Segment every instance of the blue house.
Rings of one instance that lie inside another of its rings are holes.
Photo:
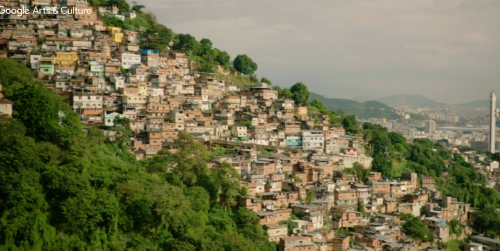
[[[140,51],[140,54],[143,55],[155,54],[159,54],[159,50],[148,49],[144,49]]]
[[[302,142],[301,137],[299,136],[287,136],[286,139],[286,146],[301,146]]]

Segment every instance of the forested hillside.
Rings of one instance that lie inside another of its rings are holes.
[[[139,161],[129,151],[128,146],[132,133],[128,119],[115,119],[113,127],[107,129],[110,134],[116,133],[116,137],[105,137],[104,132],[95,127],[83,126],[78,115],[58,96],[32,77],[31,72],[22,64],[10,59],[1,58],[0,63],[0,81],[3,85],[5,97],[14,102],[13,118],[0,115],[0,250],[168,250],[247,251],[276,250],[276,244],[268,241],[269,237],[255,212],[237,205],[239,197],[246,195],[245,189],[240,189],[238,173],[228,163],[222,163],[219,168],[207,169],[207,162],[211,157],[226,152],[219,147],[210,153],[190,136],[181,132],[171,148],[175,151],[161,150],[155,157]],[[359,165],[345,171],[356,174],[360,181],[367,181],[370,171],[380,171],[387,179],[398,179],[403,172],[415,172],[420,176],[433,176],[443,194],[455,197],[482,210],[474,224],[474,231],[490,237],[500,237],[500,192],[485,186],[485,177],[477,171],[458,154],[452,154],[440,144],[422,138],[410,143],[400,134],[370,123],[359,125],[353,113],[362,118],[381,117],[394,118],[399,117],[392,108],[375,101],[362,103],[346,100],[326,99],[309,91],[306,84],[299,82],[288,88],[273,87],[279,96],[292,99],[295,105],[307,106],[309,113],[328,115],[328,125],[342,125],[348,134],[364,138],[366,153],[373,157],[372,170]],[[137,11],[137,18],[123,21],[115,17],[103,15],[104,24],[139,31],[141,48],[156,49],[162,52],[182,52],[201,64],[197,71],[223,74],[219,71],[239,72],[238,78],[246,78],[244,86],[259,82],[255,72],[259,66],[246,55],[238,55],[231,61],[229,54],[214,47],[209,39],[197,40],[189,34],[176,34],[166,26],[157,23],[154,15],[142,11],[143,5],[130,6],[123,0],[91,0],[91,5],[116,5],[122,12]],[[429,229],[418,217],[403,217],[402,227],[408,235],[420,241],[432,241]],[[309,204],[315,196],[310,189],[307,194]],[[271,85],[271,81],[265,77],[260,80]]]
[[[352,114],[357,116],[362,119],[375,118],[379,118],[396,119],[401,117],[397,114],[396,115],[394,108],[388,106],[384,104],[377,101],[369,101],[362,103],[351,100],[346,99],[326,98],[320,95],[315,93],[311,93],[310,99],[317,99],[323,102],[327,108],[336,111],[341,110],[347,114]]]
[[[229,164],[214,170],[208,170],[206,163],[209,153],[189,136],[182,133],[176,143],[180,149],[174,154],[163,150],[155,158],[137,162],[124,145],[130,136],[130,132],[125,123],[117,123],[116,131],[121,135],[114,141],[105,141],[101,130],[94,128],[82,128],[76,114],[53,93],[32,78],[26,67],[10,59],[0,59],[0,81],[3,85],[6,98],[14,101],[14,118],[0,116],[0,250],[257,250],[275,250],[274,244],[269,243],[267,234],[259,224],[259,218],[253,211],[234,207],[236,198],[240,193],[237,174]],[[220,195],[225,198],[223,206],[218,203]]]
[[[489,237],[500,237],[500,213],[497,209],[500,205],[500,193],[496,190],[485,186],[485,177],[475,169],[473,165],[464,161],[463,157],[459,154],[453,154],[438,143],[434,143],[428,139],[415,139],[414,142],[409,142],[400,134],[392,132],[387,132],[387,129],[380,126],[364,122],[362,134],[368,144],[367,151],[374,157],[372,170],[382,172],[384,176],[391,179],[400,178],[402,172],[415,172],[420,176],[431,176],[435,178],[438,190],[442,191],[443,195],[455,197],[461,202],[468,203],[482,211],[478,218],[474,223],[474,230]]]

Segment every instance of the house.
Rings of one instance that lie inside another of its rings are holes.
[[[231,135],[235,137],[242,138],[246,138],[247,136],[247,127],[243,125],[233,125],[229,128],[231,128]]]
[[[269,241],[272,242],[279,243],[280,239],[288,236],[288,225],[284,224],[280,225],[278,225],[270,226],[267,230],[268,235],[269,233]]]
[[[348,249],[350,244],[350,236],[343,236],[341,237],[337,237],[333,238],[330,240],[333,244],[332,247],[332,251],[344,251]]]
[[[6,114],[7,116],[12,117],[13,107],[13,102],[5,99],[2,99],[0,96],[0,114]],[[1,87],[0,90],[1,92]]]
[[[108,27],[108,31],[111,37],[113,38],[115,43],[118,44],[122,43],[123,42],[124,34],[122,31],[122,28],[116,27]]]
[[[304,151],[314,151],[322,153],[324,149],[324,136],[323,131],[315,130],[303,130],[301,131],[302,141],[302,146]]]
[[[313,239],[309,237],[299,236],[294,236],[290,237],[284,237],[280,238],[278,246],[278,250],[281,251],[314,251],[314,244],[312,240]]]
[[[422,184],[421,182],[422,188],[424,188],[430,190],[435,190],[435,182],[433,177],[422,177]]]
[[[114,122],[116,118],[122,118],[123,116],[124,115],[115,111],[109,111],[111,112],[105,111],[104,112],[104,125],[109,127],[114,126]]]
[[[87,108],[93,108],[98,109],[102,108],[102,104],[103,96],[99,94],[91,93],[78,93],[78,92],[73,94],[73,109],[76,110]]]
[[[135,65],[140,65],[141,63],[141,58],[139,54],[128,53],[122,52],[123,53],[118,53],[116,54],[116,58],[121,60],[122,68],[126,69],[130,69]]]
[[[39,70],[40,73],[44,75],[54,75],[55,73],[55,67],[54,62],[55,64],[55,60],[54,58],[46,57],[42,57],[42,58],[38,66]]]
[[[93,7],[85,5],[84,0],[76,0],[79,4],[75,7],[74,18],[76,21],[77,19],[80,24],[85,25],[93,25],[101,23],[102,25],[102,22],[97,20],[97,11],[93,9]]]
[[[159,67],[159,54],[148,54],[146,55],[141,55],[141,60],[144,65],[152,67]]]
[[[342,228],[353,227],[358,224],[359,221],[363,219],[363,217],[360,212],[335,208],[333,208],[332,211],[332,226],[335,228]]]
[[[55,64],[58,65],[58,64],[65,65],[70,65],[76,67],[77,65],[78,56],[77,52],[73,51],[69,52],[62,51],[58,51],[57,53],[56,51]],[[42,61],[44,60],[42,57]]]

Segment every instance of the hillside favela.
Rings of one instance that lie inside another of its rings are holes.
[[[235,32],[242,29],[244,33],[218,32],[231,26],[208,25],[200,28],[196,20],[208,20],[214,12],[193,7],[191,27],[174,21],[175,11],[166,12],[161,6],[179,6],[179,1],[141,3],[122,0],[0,0],[0,250],[11,251],[67,250],[136,251],[176,250],[183,251],[420,251],[428,250],[471,251],[500,250],[500,136],[496,137],[499,113],[494,89],[500,82],[500,76],[484,68],[479,72],[492,78],[478,78],[477,93],[469,92],[453,78],[448,91],[429,90],[416,84],[378,85],[354,82],[350,85],[315,84],[324,81],[315,73],[287,83],[306,68],[279,58],[294,54],[295,61],[309,60],[300,56],[310,54],[313,72],[323,69],[319,65],[331,60],[329,52],[314,53],[314,46],[299,48],[282,44],[274,49],[254,49],[262,36],[250,41],[242,36],[251,25],[232,23]],[[355,22],[335,11],[352,26],[352,31],[318,39],[327,40],[369,32],[358,27],[371,24],[362,18]],[[378,1],[339,1],[338,8],[376,11]],[[271,17],[261,31],[271,37],[291,26],[273,26]],[[460,37],[494,50],[498,69],[498,44]],[[488,0],[490,13],[499,14],[487,22],[500,22],[500,6]],[[399,8],[378,7],[393,14],[413,1],[381,1],[395,3]],[[317,19],[331,15],[320,11],[323,7],[305,4],[304,12],[318,11]],[[475,1],[458,1],[457,14],[475,6]],[[358,75],[368,74],[377,82],[388,78],[360,68]],[[166,19],[191,31],[175,30]],[[432,3],[426,11],[448,9]],[[228,51],[216,42],[230,39]],[[360,85],[350,96],[342,91],[356,85]],[[388,15],[369,15],[369,19],[381,20]],[[379,87],[380,93],[358,90]],[[293,12],[303,7],[280,6]],[[435,71],[448,71],[443,64],[437,65]],[[423,27],[416,37],[429,35]],[[303,24],[322,21],[305,18]],[[218,6],[222,19],[225,13],[223,5]],[[340,64],[355,64],[347,57]],[[363,60],[359,67],[369,67],[370,63]],[[416,10],[419,6],[410,4],[407,10]],[[346,50],[357,50],[342,42]],[[204,6],[204,1],[187,1]],[[428,22],[444,23],[433,17]],[[377,65],[388,61],[380,58]],[[399,23],[379,21],[388,25]]]

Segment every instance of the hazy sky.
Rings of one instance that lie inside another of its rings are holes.
[[[327,96],[344,98],[363,97],[375,98],[397,94],[421,94],[441,102],[458,103],[479,99],[488,99],[490,90],[500,91],[500,1],[496,0],[295,0],[173,0],[167,1],[137,0],[138,4],[144,5],[157,16],[158,20],[178,33],[189,33],[198,39],[209,38],[217,48],[228,51],[233,58],[238,54],[246,54],[259,64],[258,77],[267,76],[275,85],[290,86],[299,81],[306,83],[310,90]]]

